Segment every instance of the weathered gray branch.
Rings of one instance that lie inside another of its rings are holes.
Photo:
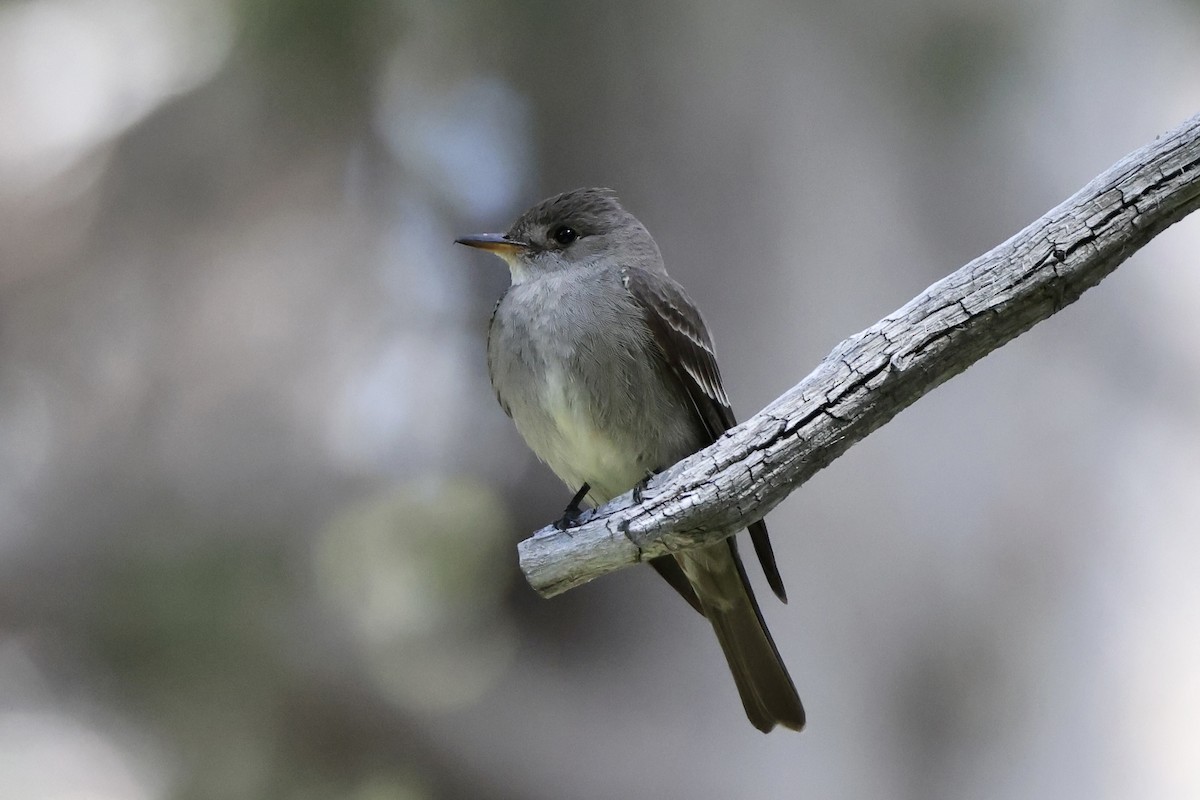
[[[544,596],[551,596],[625,566],[668,552],[718,541],[762,517],[819,470],[926,393],[1075,300],[1163,230],[1200,206],[1200,119],[1199,115],[1126,157],[1071,197],[1004,243],[952,273],[879,322],[838,345],[809,376],[763,410],[708,447],[653,479],[636,506],[629,493],[592,512],[583,524],[564,533],[548,526],[519,545],[520,564],[530,584]]]

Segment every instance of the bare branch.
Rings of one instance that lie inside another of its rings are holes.
[[[1075,300],[1163,230],[1200,206],[1200,118],[1198,114],[1175,130],[1127,156],[1071,197],[1004,243],[936,283],[900,309],[838,345],[809,376],[763,410],[708,447],[654,478],[638,505],[629,493],[588,514],[581,525],[564,533],[548,526],[519,545],[520,564],[531,586],[550,597],[619,568],[670,552],[718,541],[762,517],[819,470],[926,393]]]

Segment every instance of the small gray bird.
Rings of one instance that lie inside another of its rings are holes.
[[[487,351],[490,377],[500,403],[534,453],[576,493],[558,525],[572,525],[585,498],[595,506],[642,485],[648,477],[708,445],[735,424],[703,319],[681,287],[667,275],[658,247],[646,228],[606,189],[580,189],[551,197],[523,213],[505,234],[482,234],[457,239],[458,243],[490,251],[508,263],[512,284],[496,305],[491,321]],[[747,715],[754,726],[765,733],[778,724],[799,731],[806,722],[801,701],[767,629],[739,557],[734,536],[718,544],[652,560],[652,565],[685,600],[711,622],[736,682]],[[760,520],[748,529],[769,583],[781,600],[787,601],[764,524]]]

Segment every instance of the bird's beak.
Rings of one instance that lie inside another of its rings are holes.
[[[491,252],[507,260],[528,247],[526,243],[507,238],[505,234],[491,233],[464,236],[455,240],[456,243]]]

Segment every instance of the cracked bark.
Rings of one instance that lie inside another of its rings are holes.
[[[518,546],[521,567],[532,587],[547,598],[615,570],[662,554],[716,542],[762,517],[819,470],[926,393],[1075,300],[1163,230],[1200,206],[1200,119],[1198,115],[1118,162],[1067,200],[999,246],[936,283],[878,323],[842,342],[799,384],[708,447],[653,478],[636,505],[630,492],[584,515],[579,526],[563,532],[548,525]]]

